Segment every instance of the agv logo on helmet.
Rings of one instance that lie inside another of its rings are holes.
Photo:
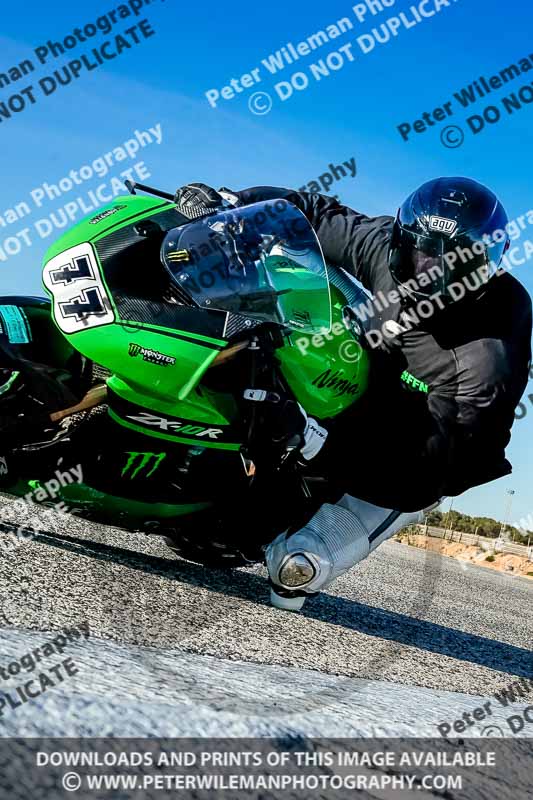
[[[429,228],[431,231],[438,232],[451,236],[456,232],[458,224],[457,221],[443,217],[433,215],[429,217]]]

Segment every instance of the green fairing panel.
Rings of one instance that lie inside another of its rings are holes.
[[[128,390],[151,399],[150,407],[178,415],[182,401],[196,385],[220,351],[202,342],[191,342],[165,335],[154,330],[129,329],[124,325],[113,324],[81,332],[72,337],[77,349],[89,358],[107,367],[118,379],[113,386],[119,395]],[[166,363],[151,360],[152,358],[165,359]]]
[[[64,502],[70,512],[76,514],[90,513],[91,518],[104,524],[114,525],[128,529],[141,529],[150,521],[164,523],[180,516],[189,515],[210,507],[210,503],[181,504],[151,503],[118,497],[103,493],[83,483],[74,483],[61,488],[53,503],[37,503],[38,505],[55,507],[58,503]],[[29,494],[35,503],[36,486],[40,483],[34,480],[30,481],[22,480],[9,489],[10,494],[20,497]]]
[[[208,406],[194,392],[203,375],[218,354],[228,344],[225,340],[157,324],[157,319],[146,322],[130,318],[120,320],[113,295],[108,286],[105,273],[95,244],[112,234],[131,229],[132,223],[169,211],[177,213],[173,204],[135,196],[120,198],[103,208],[96,216],[83,221],[62,237],[46,254],[43,278],[46,290],[52,299],[54,320],[66,339],[82,354],[111,371],[114,376],[109,384],[118,395],[151,410],[196,421],[221,422],[215,405]],[[149,282],[150,274],[148,264],[145,271]],[[138,264],[132,263],[132,269],[139,268]]]
[[[177,402],[175,397],[170,396],[164,401],[158,402],[156,410],[169,416],[180,416],[184,418],[207,424],[229,425],[234,418],[237,411],[235,403],[230,394],[225,395],[209,391],[204,386],[190,392],[186,400]],[[137,388],[133,388],[114,375],[108,381],[108,387],[126,401],[142,406],[150,407],[145,404],[152,402],[152,396],[147,386]]]
[[[137,218],[141,219],[163,211],[175,209],[175,205],[167,201],[139,195],[118,196],[113,202],[102,207],[97,213],[86,217],[69,230],[50,246],[44,257],[44,263],[72,247],[84,242],[95,242],[109,234],[111,230],[115,230],[129,224]]]
[[[172,394],[164,401],[160,399],[156,402],[146,388],[134,389],[114,375],[108,382],[108,388],[120,398],[118,405],[111,403],[110,414],[113,419],[122,426],[154,438],[195,446],[235,451],[240,449],[242,443],[237,439],[231,425],[237,418],[237,408],[234,399],[230,393],[213,392],[203,387],[195,387],[187,396],[186,400],[178,401]]]
[[[235,409],[220,410],[220,396],[197,393],[204,373],[227,343],[223,340],[149,324],[149,329],[142,323],[129,324],[119,319],[94,243],[132,224],[132,220],[139,220],[176,208],[171,204],[140,196],[118,197],[96,215],[79,223],[50,248],[45,257],[44,283],[54,303],[56,323],[70,343],[86,356],[110,369],[114,376],[108,383],[117,396],[152,411],[200,423],[225,425],[232,421]],[[344,295],[331,285],[332,330],[316,334],[293,332],[286,346],[277,351],[281,368],[290,387],[308,413],[322,419],[335,416],[356,402],[366,389],[368,380],[368,354],[360,348],[352,332],[343,324]],[[99,315],[75,320],[63,314],[65,299],[78,294],[84,303],[88,292],[105,296],[104,311]],[[311,302],[310,313],[314,313],[313,293],[307,286],[317,282],[316,304],[318,309],[321,299],[316,276],[302,272],[303,301]],[[144,433],[162,438],[177,438],[172,435],[143,428]],[[283,281],[284,273],[280,262],[278,281]],[[84,281],[78,277],[82,275],[96,274]],[[58,320],[57,309],[60,305],[63,319]],[[67,286],[64,295],[59,287]],[[205,446],[219,446],[214,442]]]
[[[147,451],[156,438],[190,446],[236,451],[242,447],[234,428],[239,413],[231,392],[211,391],[202,382],[203,375],[227,343],[224,339],[157,325],[157,318],[147,324],[132,317],[120,319],[115,299],[106,279],[107,262],[97,245],[113,234],[107,242],[108,252],[134,222],[168,212],[177,213],[174,204],[143,196],[125,196],[117,199],[64,234],[46,253],[43,280],[53,304],[55,324],[72,347],[113,373],[108,381],[110,414],[122,427],[147,436]],[[346,299],[339,289],[330,285],[332,328],[319,333],[293,332],[277,353],[282,374],[299,402],[311,416],[322,419],[334,417],[354,404],[368,387],[369,358],[343,320]],[[63,488],[58,500],[63,500],[73,513],[89,513],[93,519],[131,529],[142,528],[147,520],[163,522],[210,507],[208,503],[183,504],[147,503],[103,493],[83,484],[73,484]],[[292,299],[284,314],[300,322],[329,319],[323,312],[324,290],[317,276],[298,269],[273,255],[270,267],[276,275],[282,305]],[[11,492],[22,497],[34,488],[29,482],[20,482]],[[76,304],[90,309],[77,317]],[[95,303],[100,302],[100,310],[94,314]],[[292,294],[282,291],[291,287]]]
[[[323,419],[334,417],[354,404],[365,392],[368,386],[369,358],[367,353],[356,340],[353,333],[343,322],[343,310],[346,305],[344,297],[336,287],[331,286],[332,316],[332,330],[313,335],[294,333],[291,337],[291,345],[280,349],[277,353],[284,376],[297,399],[310,415]]]

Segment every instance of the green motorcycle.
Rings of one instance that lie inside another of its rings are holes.
[[[261,546],[317,508],[327,488],[327,477],[313,474],[292,457],[257,454],[252,443],[264,432],[263,401],[290,396],[323,425],[358,402],[368,386],[369,357],[359,343],[361,333],[353,309],[363,294],[343,270],[326,266],[317,237],[302,212],[283,199],[240,208],[224,208],[192,222],[178,212],[170,195],[143,185],[128,183],[129,195],[120,197],[64,234],[44,255],[43,282],[49,299],[0,297],[0,314],[15,369],[38,363],[73,392],[74,403],[51,414],[45,435],[11,445],[15,477],[3,476],[4,492],[51,504],[46,491],[52,472],[60,485],[55,495],[72,514],[132,531],[163,535],[181,557],[212,566],[233,566],[261,559]],[[82,479],[60,480],[70,469]]]

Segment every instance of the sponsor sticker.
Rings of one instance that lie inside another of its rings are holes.
[[[439,232],[451,236],[455,233],[458,224],[456,220],[433,215],[429,217],[429,227],[431,231]]]
[[[100,213],[94,217],[88,222],[91,224],[97,224],[105,219],[110,216],[127,207],[124,205],[118,205]]]
[[[176,358],[134,343],[130,343],[128,353],[130,357],[142,356],[143,361],[162,366],[174,365],[176,362]]]
[[[158,468],[167,455],[166,452],[156,453],[132,451],[128,451],[124,454],[128,456],[126,463],[121,473],[121,477],[127,477],[131,480],[139,476],[146,478],[150,477]]]
[[[2,330],[6,333],[10,343],[15,344],[25,344],[30,342],[29,328],[26,317],[22,309],[13,305],[0,305],[0,318]]]

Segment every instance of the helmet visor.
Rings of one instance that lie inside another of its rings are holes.
[[[407,285],[410,294],[425,296],[431,295],[438,291],[442,291],[446,266],[444,245],[443,240],[427,237],[400,228],[398,245],[394,256],[393,273],[398,283]]]
[[[413,267],[413,274],[416,279],[420,279],[422,276],[426,276],[438,275],[439,271],[442,266],[442,255],[430,255],[420,250],[412,250],[411,259]]]
[[[314,333],[331,327],[331,310],[327,269],[318,240],[308,220],[295,206],[284,200],[276,200],[218,213],[174,229],[167,234],[162,247],[162,260],[176,285],[200,307],[226,311],[257,321],[272,322],[295,330]]]
[[[439,293],[446,296],[450,284],[460,281],[476,272],[484,283],[496,269],[494,262],[490,263],[488,259],[492,254],[483,242],[469,236],[463,236],[456,239],[441,237],[429,237],[401,229],[398,246],[391,265],[394,276],[398,283],[405,285],[412,296],[426,297]],[[498,252],[498,262],[502,258]]]

